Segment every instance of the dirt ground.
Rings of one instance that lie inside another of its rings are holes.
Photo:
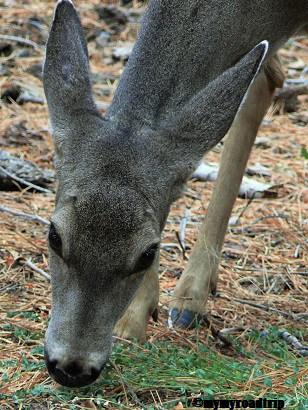
[[[307,176],[308,118],[308,95],[298,95],[298,104],[293,112],[285,113],[284,103],[279,100],[270,110],[261,127],[258,140],[250,159],[249,165],[261,164],[268,167],[269,176],[252,176],[252,178],[272,185],[273,196],[251,200],[238,198],[232,214],[238,218],[237,225],[229,227],[221,263],[217,297],[211,297],[207,307],[210,321],[216,329],[238,328],[239,341],[249,329],[263,330],[271,326],[304,332],[307,327],[307,280],[308,180]],[[48,118],[40,74],[47,32],[53,11],[54,1],[0,1],[0,92],[2,97],[0,108],[0,149],[32,162],[45,169],[53,169],[53,144],[48,128]],[[29,259],[38,268],[48,272],[48,256],[46,242],[47,225],[27,220],[6,212],[0,212],[0,360],[31,358],[33,346],[42,345],[42,338],[21,341],[13,335],[10,325],[42,335],[51,308],[50,287],[49,282],[25,262]],[[190,332],[174,332],[166,328],[167,311],[173,288],[185,266],[198,232],[198,223],[204,219],[214,183],[190,180],[182,198],[173,205],[164,233],[162,244],[160,274],[161,294],[159,322],[149,324],[148,336],[151,342],[166,338],[180,344],[189,337]],[[95,0],[81,1],[77,2],[88,37],[91,68],[94,74],[94,87],[95,97],[103,114],[111,99],[126,61],[113,55],[113,48],[121,46],[125,47],[134,41],[144,5],[135,1],[124,8],[126,19],[122,15],[99,18],[98,8],[106,4],[120,3]],[[52,193],[41,193],[22,188],[16,182],[16,191],[0,191],[1,206],[49,219],[54,205],[55,182],[48,185]],[[287,79],[286,86],[293,87],[308,84],[308,39],[299,38],[290,42],[279,52]],[[1,384],[1,392],[8,394],[24,388],[29,389],[38,384],[51,383],[43,366],[40,371],[24,373],[15,380],[12,372]],[[184,256],[178,238],[181,223],[190,210],[185,232],[186,251]],[[218,163],[221,147],[206,155],[206,161]],[[29,102],[18,99],[22,92],[31,93],[39,102]],[[17,312],[33,312],[39,320],[33,321]],[[201,336],[206,341],[211,332],[206,327]],[[4,400],[1,408],[13,408]]]

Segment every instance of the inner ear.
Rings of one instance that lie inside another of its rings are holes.
[[[174,150],[170,147],[170,151],[179,158],[186,158],[198,162],[205,153],[219,142],[224,137],[231,126],[236,115],[247,94],[249,88],[260,70],[268,51],[268,41],[262,41],[248,53],[234,66],[224,72],[202,89],[185,105],[179,114],[166,121],[164,134],[168,136]]]

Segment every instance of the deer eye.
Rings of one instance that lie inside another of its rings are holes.
[[[62,246],[62,242],[61,238],[58,233],[53,223],[51,223],[48,236],[49,243],[51,248],[57,253],[61,253]]]
[[[158,244],[153,244],[144,252],[143,252],[138,261],[135,268],[135,272],[138,272],[146,269],[150,267],[152,264],[155,258],[158,247]]]

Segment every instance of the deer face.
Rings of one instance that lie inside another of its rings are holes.
[[[67,386],[81,386],[89,383],[96,379],[108,358],[111,350],[113,327],[131,300],[147,269],[151,269],[153,263],[158,254],[159,240],[159,227],[151,209],[145,199],[130,188],[105,185],[101,184],[98,193],[87,190],[67,194],[61,193],[52,219],[48,237],[49,241],[53,304],[51,320],[47,331],[45,349],[47,366],[52,376],[60,383]]]

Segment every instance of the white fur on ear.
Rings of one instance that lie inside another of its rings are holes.
[[[265,59],[267,56],[269,48],[269,42],[266,40],[264,40],[261,42],[256,46],[255,46],[253,50],[261,46],[262,44],[264,47],[264,52],[258,68],[255,75],[252,80],[251,82],[252,84],[254,80],[257,75],[258,75],[263,64]]]
[[[72,0],[58,0],[56,7],[60,4],[63,3],[69,3],[74,7],[75,7]]]
[[[54,11],[52,22],[52,26],[53,25],[58,7],[62,5],[63,4],[67,3],[68,4],[74,8],[74,10],[76,10],[75,6],[72,0],[58,0],[55,8]]]
[[[269,47],[269,43],[267,40],[263,40],[263,41],[256,45],[252,50],[253,51],[254,50],[262,45],[264,46],[264,50],[263,55],[260,62],[255,74],[252,79],[243,98],[241,103],[238,109],[237,113],[240,111],[247,98],[250,88],[252,85],[255,79],[259,73],[266,58],[268,53]]]

